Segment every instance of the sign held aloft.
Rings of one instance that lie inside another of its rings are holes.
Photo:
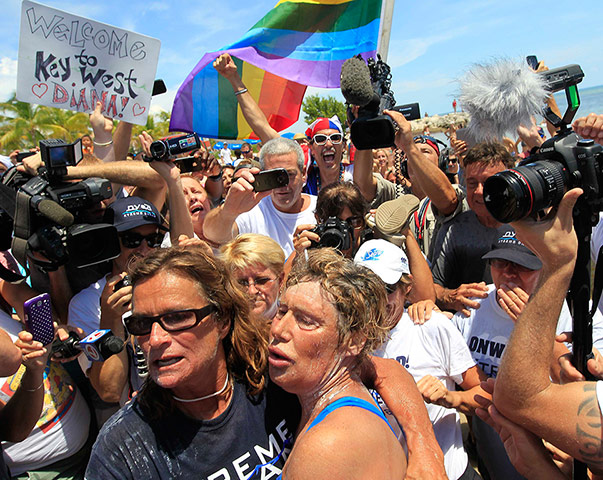
[[[21,101],[82,112],[92,112],[98,100],[103,104],[103,115],[143,126],[148,116],[160,47],[159,40],[45,6],[28,0],[24,0],[22,6],[18,66],[17,99]]]

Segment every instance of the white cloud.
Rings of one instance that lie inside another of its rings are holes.
[[[152,97],[150,109],[150,114],[156,114],[163,111],[171,112],[175,96],[179,87],[172,88],[168,88],[168,91],[166,93]]]
[[[17,77],[17,60],[7,57],[2,57],[0,60],[0,100],[5,101],[16,91]]]

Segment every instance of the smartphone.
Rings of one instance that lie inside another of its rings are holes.
[[[287,171],[283,168],[274,168],[276,169],[266,170],[254,175],[253,188],[255,192],[263,192],[288,185],[289,179]]]
[[[538,66],[538,61],[537,56],[533,55],[531,55],[526,57],[527,64],[529,65],[531,69],[536,70],[537,70]]]
[[[41,342],[44,345],[50,344],[54,338],[54,330],[50,297],[49,293],[45,293],[28,300],[24,304],[25,323],[28,330],[33,336],[33,340]]]

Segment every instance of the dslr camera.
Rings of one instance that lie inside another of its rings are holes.
[[[144,157],[145,161],[167,161],[180,154],[196,150],[200,148],[201,144],[199,137],[196,133],[191,133],[186,135],[163,139],[152,142],[150,146],[151,157]]]
[[[3,193],[14,192],[3,207],[2,224],[1,229],[4,236],[11,235],[13,252],[21,264],[26,268],[26,258],[43,269],[54,270],[70,261],[74,266],[83,267],[98,264],[117,257],[121,253],[117,232],[112,225],[79,223],[77,219],[83,211],[91,208],[112,196],[111,181],[99,178],[90,178],[75,183],[63,181],[68,166],[75,166],[82,158],[81,140],[70,144],[58,139],[40,140],[40,153],[44,166],[39,168],[39,175],[31,178],[12,168],[2,176]],[[39,252],[49,260],[45,261],[33,257],[31,252]],[[3,237],[1,244],[6,244],[11,240]]]
[[[580,105],[577,84],[585,77],[580,66],[574,64],[541,73],[546,77],[548,89],[553,92],[565,89],[568,107],[562,119],[546,107],[543,112],[545,117],[560,130],[554,137],[544,142],[537,153],[520,163],[518,167],[501,172],[487,179],[484,185],[484,202],[491,215],[500,222],[507,223],[519,220],[529,216],[536,216],[541,210],[558,205],[567,190],[577,187],[582,188],[588,204],[593,212],[597,213],[603,210],[601,186],[603,179],[603,147],[590,140],[579,138],[569,127]]]
[[[326,221],[318,225],[313,229],[311,231],[319,235],[321,239],[317,242],[313,242],[309,248],[316,248],[331,247],[343,251],[347,250],[351,247],[353,231],[352,227],[345,221],[343,221],[336,217],[329,217]]]

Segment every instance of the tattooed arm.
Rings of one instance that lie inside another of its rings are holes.
[[[566,194],[557,211],[552,213],[548,219],[541,222],[519,222],[514,225],[519,238],[541,258],[543,267],[538,287],[517,321],[504,355],[493,398],[497,409],[512,421],[524,427],[597,470],[603,469],[602,420],[594,382],[579,382],[563,385],[551,384],[549,377],[549,366],[552,358],[556,324],[573,271],[576,257],[577,241],[572,222],[572,209],[577,198],[582,192],[577,188]]]

